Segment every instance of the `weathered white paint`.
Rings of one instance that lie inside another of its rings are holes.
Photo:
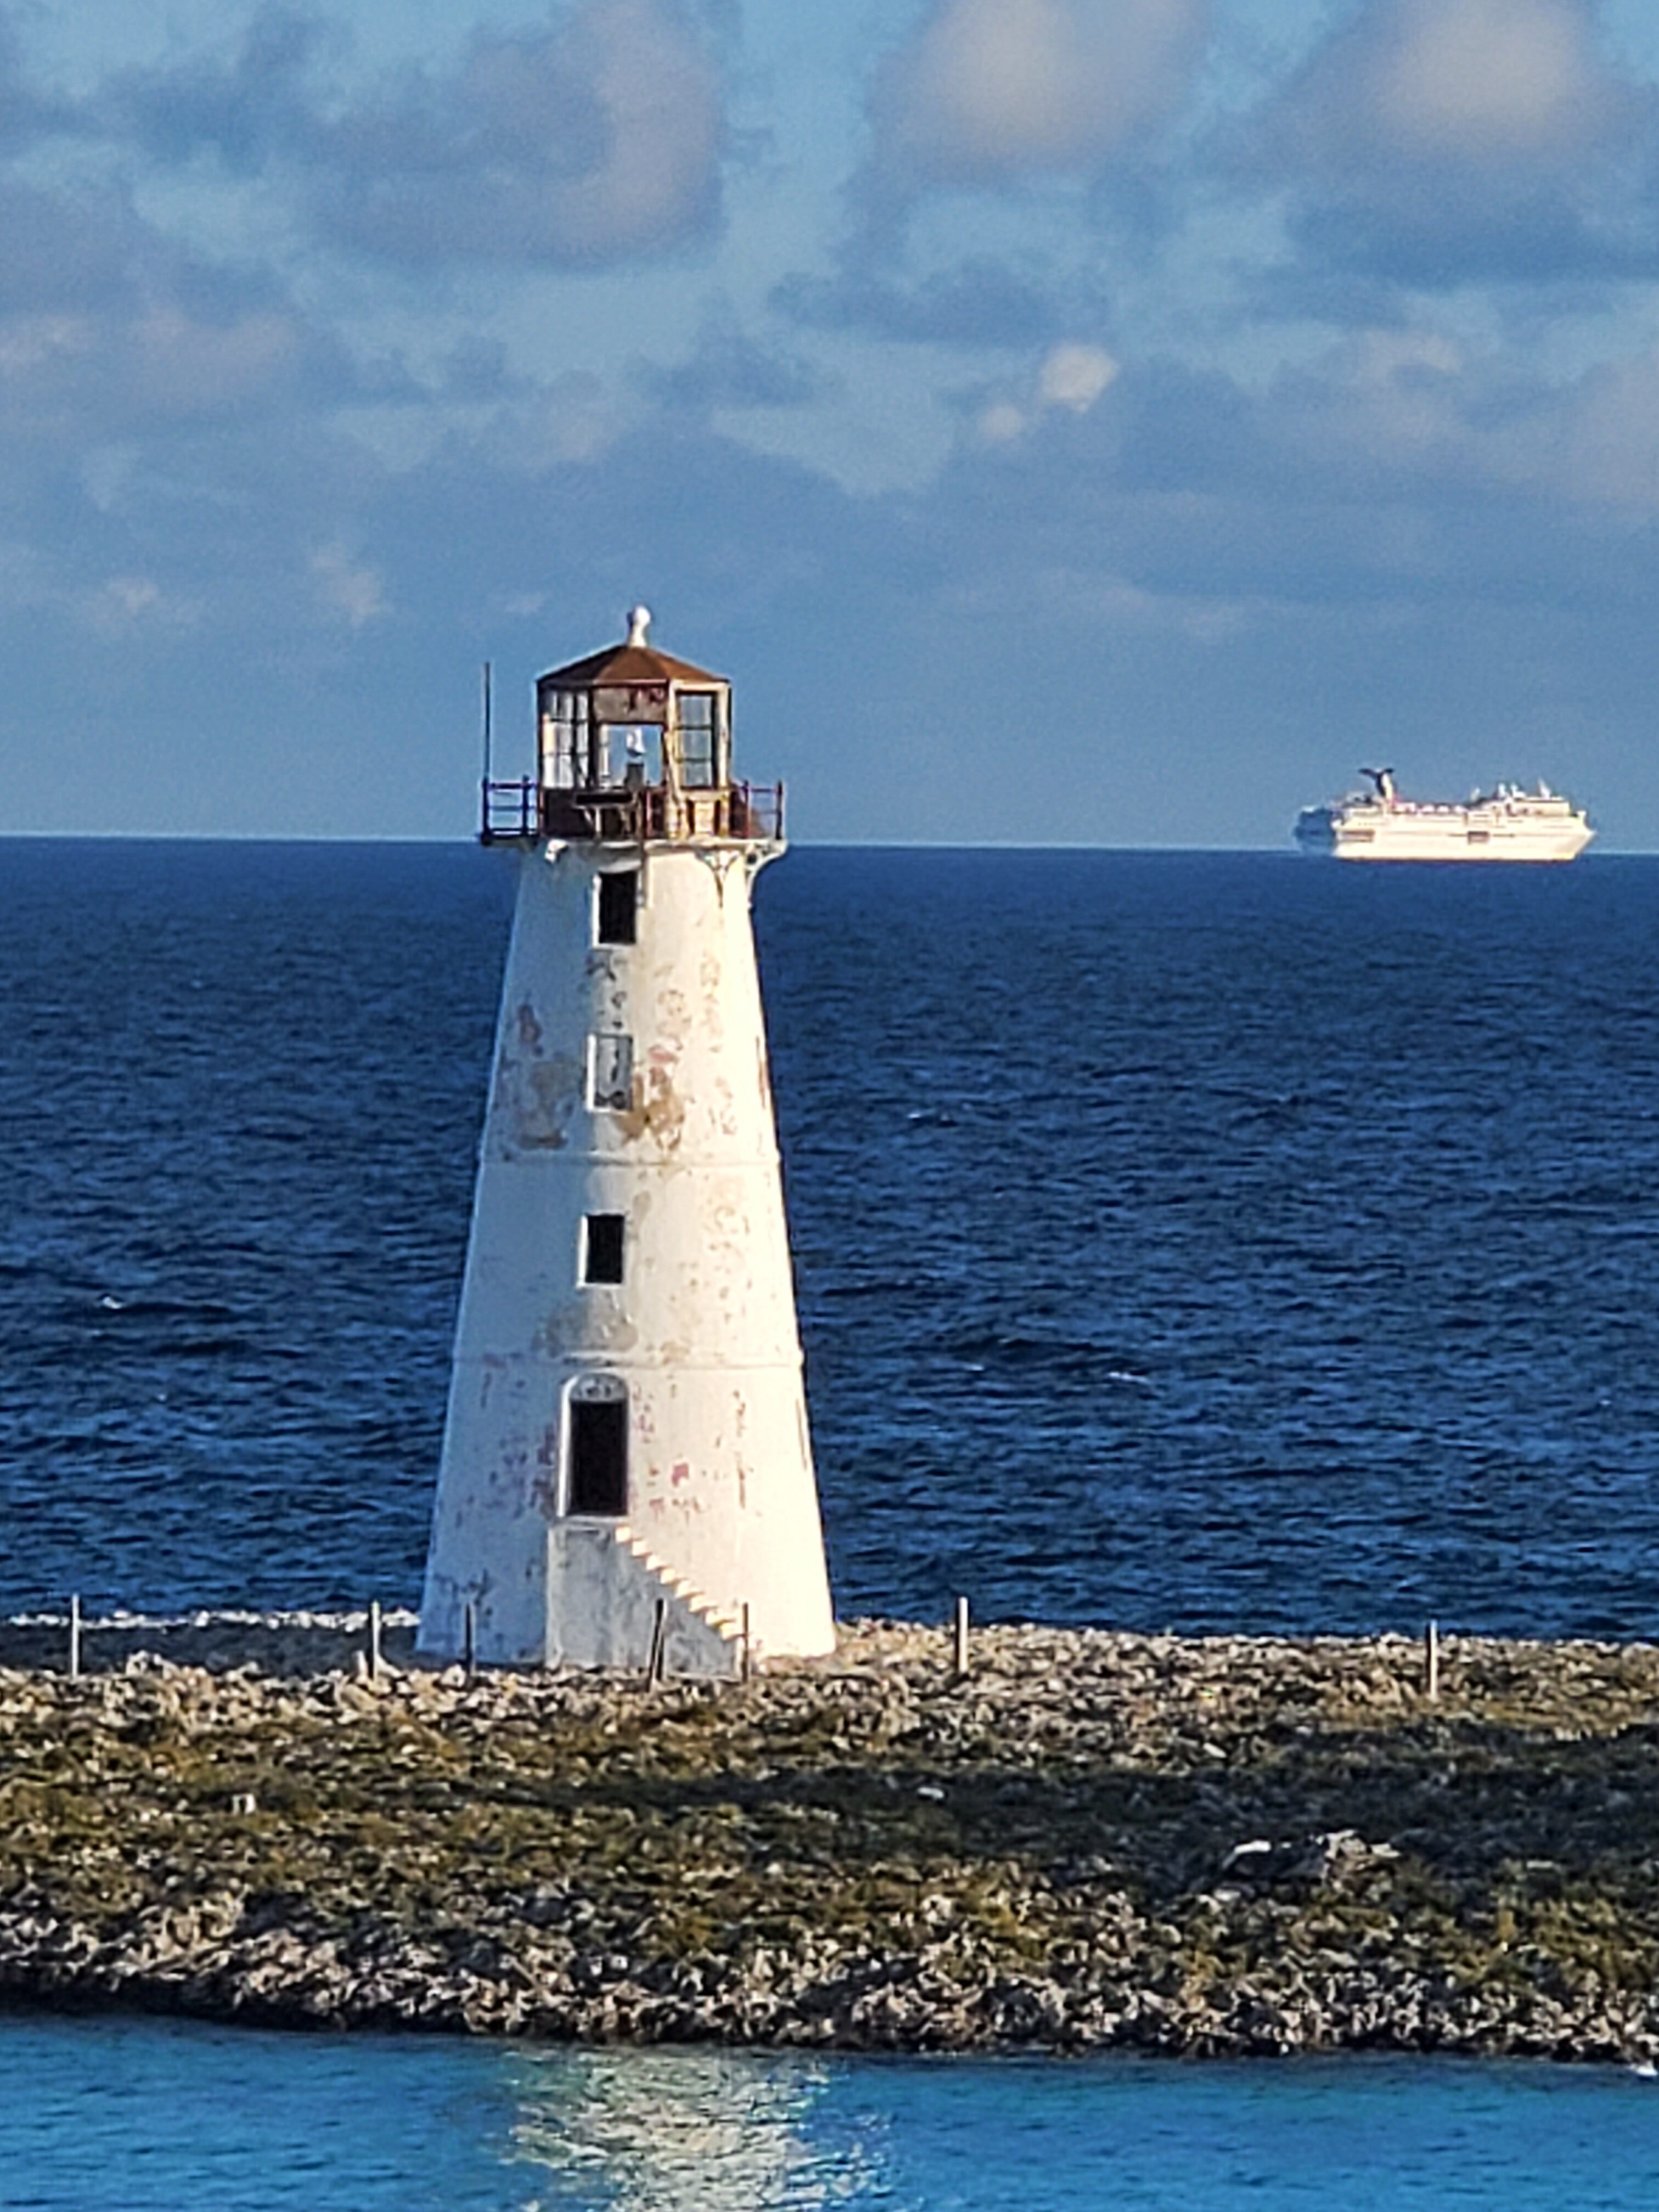
[[[659,1604],[666,1609],[670,1662],[688,1672],[733,1668],[744,1606],[755,1653],[815,1655],[833,1649],[833,1628],[808,1431],[750,907],[753,872],[780,848],[754,840],[616,844],[579,839],[534,844],[524,853],[476,1191],[422,1620],[423,1651],[459,1654],[470,1602],[483,1661],[643,1665]],[[629,1492],[625,1522],[568,1513],[570,1389],[593,1376],[615,1377],[629,1392]],[[618,866],[641,870],[635,943],[598,945],[596,877]],[[626,1216],[625,1279],[616,1287],[580,1281],[584,1217],[598,1212]],[[632,1042],[626,1106],[593,1104],[594,1072],[615,1062],[614,1038]]]

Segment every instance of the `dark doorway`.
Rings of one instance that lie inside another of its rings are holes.
[[[626,1513],[628,1492],[628,1404],[625,1396],[572,1399],[569,1404],[569,1474],[568,1511],[572,1515],[621,1517]]]

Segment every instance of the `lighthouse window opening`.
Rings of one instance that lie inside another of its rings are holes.
[[[626,1035],[597,1033],[589,1037],[588,1092],[590,1109],[626,1111],[632,1103],[633,1039]]]
[[[602,945],[632,945],[636,941],[640,873],[637,868],[603,872],[597,878],[596,912],[596,941]]]
[[[662,783],[662,732],[659,725],[629,723],[602,725],[599,733],[600,784],[614,787],[657,787]]]
[[[541,729],[542,782],[550,788],[580,788],[590,781],[587,701],[586,695],[555,690],[542,694],[540,719]]]
[[[582,1242],[581,1281],[588,1285],[621,1285],[624,1280],[625,1216],[618,1213],[596,1213],[585,1216]]]
[[[628,1401],[624,1386],[611,1377],[592,1377],[580,1385],[568,1401],[567,1510],[569,1515],[610,1518],[623,1518],[628,1509]]]
[[[682,782],[687,787],[709,788],[719,781],[716,741],[715,696],[710,692],[684,692],[679,695],[678,724],[679,770]]]

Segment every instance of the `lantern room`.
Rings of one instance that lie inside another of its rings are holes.
[[[782,833],[782,787],[756,787],[732,777],[732,687],[725,678],[658,651],[649,641],[650,611],[635,606],[624,641],[543,675],[537,683],[537,764],[535,778],[503,785],[485,778],[483,841],[556,839],[623,842],[781,839]]]

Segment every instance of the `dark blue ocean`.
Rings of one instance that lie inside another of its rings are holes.
[[[1648,1637],[1659,1630],[1658,862],[1595,856],[1568,870],[1364,870],[1273,856],[802,849],[760,879],[757,908],[827,1537],[840,1610],[938,1616],[963,1591],[980,1613],[1152,1626],[1362,1630],[1420,1625]],[[468,847],[0,843],[0,1613],[58,1607],[328,1606],[417,1595],[513,866]],[[1355,2204],[1386,2212],[1638,2212],[1659,2190],[1659,2087],[1625,2074],[1410,2063],[1188,2067],[542,2051],[434,2040],[277,2039],[170,2023],[0,2019],[0,2206],[69,2212],[485,2211],[871,2207],[897,2212],[1235,2212]]]
[[[1358,869],[1283,855],[802,848],[762,876],[757,905],[824,1516],[838,1609],[939,1617],[961,1591],[981,1615],[1151,1626],[1361,1630],[1419,1626],[1639,1636],[1659,1632],[1659,861],[1595,855],[1569,869]],[[0,1613],[54,1606],[328,1605],[416,1598],[514,861],[471,847],[18,842],[0,844]]]

